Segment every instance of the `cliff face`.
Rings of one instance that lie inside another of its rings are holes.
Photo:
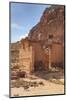
[[[34,40],[32,39],[37,40],[45,40],[50,36],[48,35],[53,35],[53,38],[57,40],[58,39],[62,41],[64,40],[64,6],[52,6],[48,8],[43,12],[43,15],[42,15],[39,23],[31,29],[29,35],[28,34],[29,39]]]
[[[48,64],[49,60],[48,62],[49,59],[47,58],[49,57],[47,52],[44,52],[44,42],[45,44],[45,45],[50,43],[46,42],[48,41],[49,37],[53,39],[51,49],[51,64],[54,66],[63,66],[64,62],[64,46],[62,46],[64,43],[64,6],[52,6],[48,8],[44,11],[39,23],[31,29],[28,35],[29,36],[24,39],[22,39],[18,42],[14,43],[11,44],[11,65],[13,69],[11,70],[17,70],[15,69],[19,70],[19,63],[21,68],[22,64],[27,65],[25,66],[30,65],[30,59],[32,60],[32,56],[34,59],[34,61],[31,61],[32,62],[34,62],[31,64],[32,66],[39,65],[39,62],[37,61],[43,61],[41,62],[45,65],[44,66],[48,66],[49,62]],[[30,45],[28,43],[29,41],[31,45],[32,45],[33,49],[28,48],[28,45],[30,48]],[[32,50],[34,53],[34,55],[32,55]],[[43,41],[37,41],[39,40],[45,40]],[[30,71],[30,67],[26,67],[29,68]],[[34,66],[33,69],[35,69]],[[44,67],[46,68],[48,67]],[[33,40],[35,41],[32,41]],[[39,69],[39,66],[38,67]]]

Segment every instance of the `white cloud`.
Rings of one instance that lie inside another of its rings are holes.
[[[15,23],[12,23],[11,26],[11,28],[20,29],[22,29],[25,28]]]
[[[28,36],[28,32],[25,31],[25,27],[19,25],[15,23],[12,23],[11,26],[11,28],[16,30],[15,34],[16,36],[17,37],[13,36],[13,32],[14,33],[12,30],[12,36],[14,39],[14,37],[16,38],[12,41],[17,41],[22,39],[23,38],[27,37]],[[18,31],[18,36],[17,33],[17,29]],[[20,33],[21,33],[21,34],[20,35]],[[25,35],[25,33],[26,33],[26,34]]]
[[[23,34],[25,35],[21,35],[19,38],[20,41],[23,37],[24,38],[28,36],[28,34]]]

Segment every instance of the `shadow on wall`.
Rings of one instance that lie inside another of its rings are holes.
[[[42,61],[37,61],[36,63],[35,61],[34,67],[34,71],[42,71],[46,68],[45,67]]]

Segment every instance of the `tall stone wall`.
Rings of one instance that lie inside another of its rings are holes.
[[[48,68],[49,61],[48,56],[48,55],[43,48],[41,43],[39,42],[33,42],[32,45],[33,50],[34,54],[34,71],[36,66],[37,68],[35,69],[39,70],[40,65],[42,68],[42,70],[47,70]]]
[[[34,64],[33,59],[34,61],[33,56],[35,55],[31,53],[33,53],[32,47],[29,42],[28,40],[23,40],[25,41],[21,42],[21,46],[19,52],[19,63],[22,70],[28,73],[30,73],[33,69]]]
[[[64,48],[62,44],[56,44],[56,43],[52,45],[51,52],[51,62],[55,64],[57,64],[58,67],[63,67],[64,63]],[[59,48],[59,49],[58,50],[58,48]]]
[[[60,62],[64,64],[64,60],[63,62],[64,56],[64,47],[62,47],[62,44],[64,44],[64,33],[65,35],[64,30],[64,26],[65,20],[64,19],[65,15],[64,17],[65,11],[65,7],[60,5],[54,5],[56,6],[52,6],[46,9],[43,13],[41,17],[39,22],[30,30],[28,37],[29,39],[39,41],[40,40],[44,40],[45,42],[45,39],[48,43],[49,36],[52,35],[53,36],[52,41],[53,41],[52,46],[53,44],[52,51],[51,50],[52,53],[52,62],[56,63],[60,63]],[[55,43],[53,42],[59,42],[60,43],[61,41],[61,44]]]

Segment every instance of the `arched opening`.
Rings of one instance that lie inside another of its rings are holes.
[[[36,61],[34,65],[34,71],[43,71],[44,69],[44,65],[42,61]]]

